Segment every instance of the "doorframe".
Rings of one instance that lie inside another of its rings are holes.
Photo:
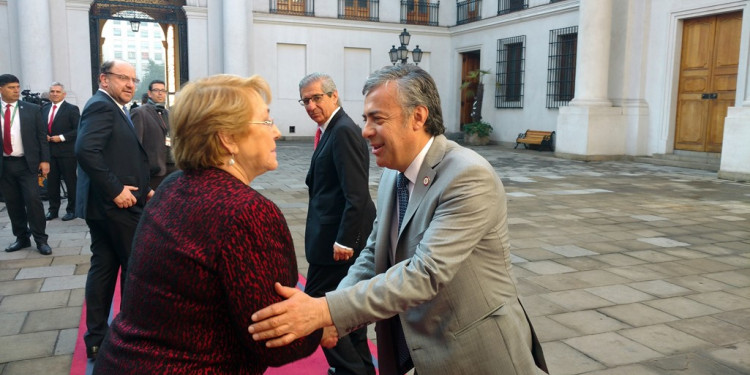
[[[457,94],[454,104],[455,114],[455,124],[457,124],[456,131],[461,132],[461,102],[462,96],[460,92],[460,88],[462,83],[463,55],[464,53],[477,52],[479,53],[480,65],[480,69],[482,65],[482,56],[484,56],[483,49],[483,45],[478,44],[456,48],[454,53],[455,59],[454,77],[456,77],[455,89]]]
[[[665,154],[674,154],[674,145],[676,130],[676,122],[679,88],[680,65],[682,53],[683,25],[684,19],[696,18],[745,10],[746,4],[733,3],[735,4],[722,4],[713,6],[679,10],[670,13],[669,34],[673,37],[667,41],[667,50],[671,56],[666,61],[666,78],[665,87],[667,87],[665,105],[667,106],[662,112],[661,125],[659,131],[659,143],[656,149],[662,149]],[[743,23],[747,16],[743,11]]]
[[[101,31],[106,21],[113,19],[128,19],[113,16],[119,12],[125,10],[133,10],[143,12],[152,18],[149,22],[174,25],[175,39],[177,39],[175,58],[175,64],[177,68],[178,82],[174,82],[176,93],[189,78],[187,19],[184,9],[185,0],[172,0],[159,4],[147,2],[143,0],[127,2],[116,0],[93,0],[90,6],[88,17],[89,23],[92,93],[95,93],[98,88],[98,81],[101,55],[102,51]]]

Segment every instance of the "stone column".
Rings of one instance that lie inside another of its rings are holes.
[[[750,140],[750,22],[747,22],[747,18],[750,13],[750,2],[745,7],[744,12],[745,18],[742,24],[740,47],[740,57],[738,67],[736,98],[735,107],[729,107],[725,122],[720,167],[717,177],[739,181],[750,181]]]
[[[217,55],[209,53],[209,48],[208,11],[207,7],[193,6],[183,6],[186,15],[188,26],[188,52],[189,76],[197,78],[209,75],[209,60]]]
[[[608,82],[612,20],[612,0],[580,0],[577,54],[577,72],[575,82],[575,96],[569,105],[574,106],[611,106],[612,104],[608,99]]]
[[[21,67],[19,80],[23,90],[27,88],[35,92],[46,91],[53,80],[51,44],[50,13],[48,0],[25,0],[18,2],[18,34]]]
[[[222,12],[223,42],[224,72],[243,76],[247,76],[252,72],[251,59],[250,59],[252,47],[251,43],[252,37],[253,22],[252,15],[252,3],[245,0],[224,0]]]
[[[68,57],[63,61],[55,61],[53,65],[56,72],[67,71],[68,78],[53,78],[57,80],[69,80],[65,83],[67,93],[66,100],[77,105],[81,110],[92,94],[92,84],[91,49],[89,45],[89,11],[93,0],[66,0],[65,9],[65,22],[67,30],[67,40],[62,44],[58,43],[54,48],[66,48],[65,52],[57,52]],[[65,73],[59,73],[64,77]]]
[[[612,33],[612,0],[580,0],[576,74],[574,98],[567,107],[561,107],[558,118],[556,138],[556,156],[578,160],[598,160],[617,159],[626,154],[628,133],[622,107],[614,107],[608,98],[610,46]]]

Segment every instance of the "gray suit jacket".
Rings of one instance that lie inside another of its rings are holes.
[[[421,166],[398,239],[395,265],[388,269],[388,260],[391,249],[390,228],[395,206],[395,183],[398,172],[386,169],[381,177],[377,202],[377,218],[366,246],[337,290],[326,294],[334,324],[342,335],[376,320],[380,374],[396,374],[392,328],[388,318],[399,315],[417,373],[435,375],[480,374],[536,374],[546,367],[541,349],[518,297],[511,269],[505,193],[501,181],[487,161],[476,153],[460,146],[441,135],[436,137]]]

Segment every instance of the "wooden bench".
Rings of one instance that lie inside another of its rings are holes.
[[[519,144],[523,144],[526,149],[530,148],[532,146],[540,151],[546,148],[554,152],[555,131],[548,131],[528,130],[524,133],[520,133],[516,141],[515,149]]]

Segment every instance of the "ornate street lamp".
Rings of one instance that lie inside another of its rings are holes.
[[[404,28],[403,32],[399,35],[400,47],[396,48],[394,44],[389,52],[389,58],[393,65],[400,61],[402,65],[407,63],[409,51],[407,47],[410,41],[410,35],[406,28]],[[411,51],[414,62],[417,66],[421,60],[423,52],[418,45],[415,49]]]
[[[130,23],[131,31],[135,33],[137,33],[139,30],[140,25],[140,21],[131,20]]]

